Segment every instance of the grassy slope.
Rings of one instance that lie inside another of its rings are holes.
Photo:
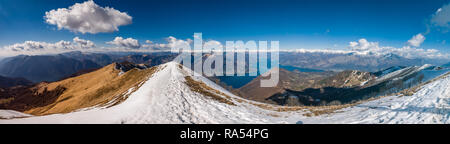
[[[120,71],[114,68],[116,64],[112,64],[96,71],[79,76],[48,84],[42,87],[37,91],[45,91],[43,90],[51,91],[59,87],[65,87],[64,91],[54,102],[42,107],[35,107],[24,112],[26,113],[36,115],[44,115],[58,113],[67,113],[78,109],[96,106],[102,106],[114,100],[113,104],[120,103],[130,88],[138,87],[140,83],[148,78],[156,69],[156,67],[142,70],[133,69],[123,74],[119,75]]]

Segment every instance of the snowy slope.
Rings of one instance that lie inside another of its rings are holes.
[[[234,105],[225,104],[191,91],[189,87],[185,84],[185,77],[190,70],[185,68],[181,69],[177,63],[172,62],[159,66],[159,71],[155,73],[137,90],[133,93],[122,103],[109,108],[95,107],[65,114],[56,114],[44,116],[10,119],[0,119],[0,123],[450,123],[449,118],[450,110],[450,77],[448,76],[426,85],[414,95],[401,97],[394,96],[382,98],[352,107],[343,109],[337,113],[310,117],[302,116],[306,112],[302,110],[286,112],[278,112],[271,110],[266,110],[249,103],[258,103],[239,98],[214,83],[203,77],[194,77],[195,80],[200,81],[215,89],[233,98]],[[16,112],[0,110],[0,118],[10,118],[13,116],[5,117],[5,113],[9,114],[13,113],[18,116],[25,115]]]
[[[1,118],[5,119],[18,118],[29,117],[33,115],[31,115],[19,112],[12,110],[0,110],[0,120]]]
[[[406,67],[397,66],[393,66],[388,68],[374,73],[377,77],[381,77],[392,72],[405,68]]]
[[[450,68],[444,68],[436,69],[436,66],[428,65],[430,64],[427,64],[420,66],[400,67],[392,67],[382,71],[377,72],[378,76],[377,81],[382,81],[391,79],[396,80],[415,74],[419,75],[423,74],[425,76],[424,77],[423,81],[427,81],[432,79],[440,75],[450,72]]]
[[[317,117],[318,120],[307,122],[318,123],[445,123],[450,124],[450,75],[448,75],[443,78],[423,86],[418,92],[411,96],[404,96],[400,97],[396,96],[387,97],[361,104],[351,108],[342,109],[343,112],[330,115]]]
[[[378,77],[377,81],[384,81],[389,79],[398,80],[396,79],[401,79],[409,75],[416,73],[425,69],[431,66],[432,65],[425,64],[425,65],[418,67],[420,66],[413,66],[404,68],[391,71],[384,72],[384,74]]]

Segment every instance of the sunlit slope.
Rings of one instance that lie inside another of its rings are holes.
[[[138,87],[141,82],[146,80],[156,68],[140,69],[135,68],[125,72],[117,69],[119,64],[114,63],[92,72],[78,76],[55,82],[49,83],[41,83],[31,88],[11,102],[12,107],[19,104],[24,113],[35,115],[44,115],[58,113],[67,113],[76,110],[96,106],[110,106],[119,103],[125,99],[132,89],[131,88]]]

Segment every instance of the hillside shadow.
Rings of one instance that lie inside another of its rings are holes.
[[[52,90],[48,90],[47,88],[40,92],[39,89],[32,89],[32,86],[28,86],[26,87],[16,87],[8,89],[2,93],[0,94],[0,98],[11,98],[13,99],[9,102],[0,104],[0,109],[9,109],[19,111],[26,111],[34,108],[46,106],[56,102],[61,95],[66,89],[65,87],[58,86]],[[65,99],[60,100],[63,101],[67,99]]]
[[[271,100],[281,105],[285,105],[289,103],[294,99],[298,99],[299,103],[302,105],[314,106],[327,104],[333,101],[337,104],[348,103],[353,101],[362,99],[364,96],[361,94],[365,92],[361,89],[353,88],[345,88],[327,87],[322,88],[308,88],[301,91],[296,91],[288,89],[285,89],[285,92],[276,94],[266,99]]]

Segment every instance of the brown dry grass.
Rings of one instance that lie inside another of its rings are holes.
[[[115,64],[112,64],[93,72],[56,82],[40,87],[38,91],[42,91],[46,89],[50,91],[58,87],[63,87],[67,89],[58,97],[56,101],[46,106],[33,108],[29,110],[25,111],[25,113],[36,115],[45,115],[59,113],[67,113],[78,109],[96,106],[104,106],[109,103],[116,105],[123,101],[128,97],[126,94],[130,88],[136,87],[133,89],[136,90],[139,85],[156,71],[157,67],[153,67],[148,69],[138,70],[140,69],[133,69],[119,76],[119,70],[115,69]]]
[[[12,97],[10,98],[0,99],[0,104],[4,104],[9,103],[15,99]]]
[[[185,84],[188,85],[191,91],[198,93],[213,99],[226,104],[232,105],[236,105],[231,101],[231,97],[221,92],[206,85],[205,83],[193,80],[192,77],[188,76],[185,76]],[[222,97],[223,96],[225,97]]]

